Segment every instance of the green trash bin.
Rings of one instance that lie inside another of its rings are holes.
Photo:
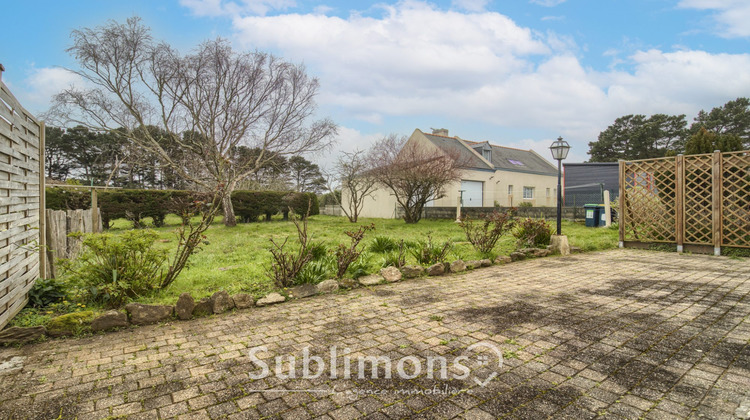
[[[600,219],[599,212],[599,205],[595,204],[584,204],[585,214],[585,227],[598,227]]]

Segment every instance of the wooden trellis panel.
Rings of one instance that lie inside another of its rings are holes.
[[[621,245],[659,242],[676,244],[680,251],[684,245],[694,245],[705,251],[711,248],[717,254],[722,246],[750,248],[750,151],[728,153],[719,153],[633,161],[620,161],[620,237]]]
[[[625,241],[660,242],[675,242],[676,238],[675,220],[675,193],[676,189],[675,180],[676,165],[674,159],[656,159],[654,160],[627,162],[624,168],[624,189],[627,193],[624,201],[627,223],[623,223]]]
[[[39,275],[39,232],[40,186],[43,182],[43,172],[40,151],[43,147],[43,126],[27,111],[22,107],[4,83],[0,79],[0,328],[4,327],[15,314],[22,309],[26,302],[28,292]]]
[[[713,172],[712,155],[684,156],[684,173],[680,175],[684,178],[684,244],[713,245],[713,238],[712,229],[713,223],[712,188]]]
[[[722,246],[750,247],[750,152],[725,153],[722,158]]]

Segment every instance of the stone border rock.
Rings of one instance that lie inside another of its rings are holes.
[[[131,303],[125,306],[125,311],[109,310],[92,319],[88,325],[81,326],[83,331],[100,332],[111,331],[138,325],[146,325],[173,320],[187,320],[215,314],[220,314],[233,309],[245,309],[253,307],[261,307],[285,302],[290,298],[299,299],[318,295],[334,293],[344,289],[351,289],[362,286],[369,287],[425,276],[438,276],[446,274],[454,274],[489,266],[495,264],[500,265],[529,258],[545,257],[553,253],[548,249],[528,248],[515,251],[508,256],[499,256],[493,261],[488,259],[467,261],[457,260],[450,263],[434,264],[427,268],[416,265],[406,266],[401,268],[387,267],[380,270],[379,274],[373,274],[356,279],[326,280],[316,285],[308,284],[293,287],[282,292],[287,296],[277,292],[270,293],[257,301],[250,294],[240,293],[231,296],[224,290],[218,291],[208,298],[203,298],[197,301],[188,293],[181,294],[174,305],[149,305],[137,303]],[[46,336],[65,336],[71,334],[59,334],[49,331],[43,326],[35,327],[10,327],[0,331],[0,345],[23,344],[34,341]],[[57,318],[70,316],[66,314]]]

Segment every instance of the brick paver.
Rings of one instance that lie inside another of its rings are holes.
[[[655,419],[690,418],[731,419],[750,398],[750,265],[747,260],[657,252],[619,250],[566,257],[538,259],[484,269],[461,275],[418,279],[184,322],[136,328],[115,333],[0,349],[0,363],[15,356],[25,357],[23,369],[0,374],[0,418],[155,418],[238,419],[270,417],[287,419],[502,418],[639,418]],[[302,356],[306,346],[312,355],[327,357],[330,345],[348,353],[356,365],[356,356],[389,356],[393,362],[410,357],[402,366],[410,378],[386,378],[383,364],[373,377],[347,379],[340,364],[334,379],[327,359],[326,372],[315,378],[281,378],[273,376],[252,380],[248,374],[260,372],[249,358],[248,349],[264,344],[268,351],[257,353],[272,366],[274,356]],[[470,374],[450,365],[450,374],[468,374],[463,379],[429,379],[426,367],[418,375],[413,365],[426,366],[427,359],[442,356],[449,360],[465,354]],[[491,351],[478,356],[469,346],[482,342],[494,345],[504,354],[504,366],[498,367]],[[498,375],[482,386],[478,385],[494,373]]]

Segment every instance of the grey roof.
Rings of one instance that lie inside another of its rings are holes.
[[[492,168],[470,150],[463,145],[454,137],[449,137],[438,135],[423,133],[428,140],[443,150],[449,153],[454,153],[458,154],[460,160],[467,167],[479,169],[492,170]]]
[[[450,152],[457,153],[462,161],[466,162],[465,167],[484,170],[502,170],[549,175],[557,176],[557,168],[547,161],[532,151],[493,145],[486,142],[475,142],[461,139],[471,148],[475,147],[480,151],[482,146],[489,146],[492,150],[492,163],[494,167],[489,166],[478,156],[466,147],[455,137],[450,137],[432,134],[421,133],[431,142],[442,149]]]
[[[492,149],[492,162],[496,169],[524,172],[539,173],[553,175],[557,175],[557,168],[534,152],[506,147],[491,145]]]

